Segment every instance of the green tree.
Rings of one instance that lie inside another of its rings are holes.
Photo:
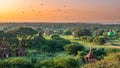
[[[107,53],[104,48],[99,48],[97,49],[93,49],[93,52],[96,56],[98,60],[100,60],[104,58],[105,55],[106,57]]]
[[[46,60],[40,61],[40,62],[36,64],[36,68],[75,68],[79,67],[78,62],[76,59],[72,58],[55,58],[57,59],[50,60]]]
[[[60,36],[55,34],[51,36],[52,39],[57,38],[61,37]]]
[[[107,40],[103,37],[95,37],[93,40],[94,43],[99,45],[103,45],[106,41]]]
[[[64,33],[64,35],[72,35],[72,33],[70,29],[69,30],[65,30]]]
[[[57,30],[55,30],[54,33],[57,34],[63,34],[65,32],[63,30],[59,29]]]
[[[3,30],[2,32],[0,29],[0,40],[2,40],[5,35],[3,34],[5,34]]]
[[[28,44],[30,48],[40,49],[38,48],[42,47],[40,46],[47,45],[47,42],[43,36],[41,36],[37,35],[39,36],[34,36],[30,39],[25,42],[24,44]]]
[[[81,36],[90,36],[91,34],[91,32],[87,29],[75,29],[71,31],[73,32],[72,33],[75,38],[79,38],[79,40]]]
[[[24,58],[11,58],[7,59],[0,61],[0,68],[33,68],[33,66],[30,61]]]
[[[64,45],[64,49],[67,53],[68,51],[68,54],[75,54],[75,55],[79,52],[77,51],[81,51],[85,49],[84,48],[81,44],[75,43],[71,43],[73,44],[69,44],[65,46]]]
[[[89,42],[93,42],[94,37],[90,36],[84,36],[80,37],[80,40],[83,41]]]
[[[100,29],[99,29],[93,32],[94,37],[95,36],[102,36],[104,32],[104,30]]]
[[[58,51],[56,52],[60,51],[63,51],[64,50],[64,46],[71,43],[69,40],[64,39],[60,37],[56,37],[51,40],[49,40],[48,44],[52,49],[50,50],[53,50],[54,52]]]
[[[23,27],[19,28],[13,31],[14,32],[18,35],[21,36],[25,37],[24,36],[34,35],[38,33],[38,32],[31,28],[27,27]]]

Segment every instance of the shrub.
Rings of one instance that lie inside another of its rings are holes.
[[[115,53],[111,54],[105,57],[105,59],[101,61],[99,61],[95,63],[90,63],[83,66],[82,68],[120,68],[120,53]]]
[[[120,62],[120,53],[118,52],[119,53],[114,53],[110,54],[104,58],[104,60],[109,61],[116,61]]]
[[[103,61],[105,60],[99,62],[87,64],[82,67],[83,68],[119,68],[120,66],[120,62],[114,61]]]
[[[57,52],[62,51],[64,50],[64,46],[71,43],[69,40],[64,39],[60,37],[55,37],[57,38],[53,38],[52,40],[49,40],[48,45],[50,47],[51,51]]]
[[[79,40],[89,42],[93,42],[93,40],[94,38],[90,36],[83,36],[79,38],[81,39]]]
[[[63,30],[59,29],[54,31],[56,35],[57,34],[63,34],[65,32]]]
[[[28,59],[22,58],[10,58],[8,59],[7,59],[0,61],[0,68],[33,68],[33,64],[32,66],[31,61],[26,60]]]
[[[66,45],[64,48],[65,51],[69,53],[67,54],[77,54],[78,51],[80,51],[84,50],[84,48],[81,44],[75,43],[71,43],[73,44]]]
[[[107,53],[105,49],[103,48],[99,48],[97,49],[93,48],[93,50],[92,50],[94,55],[95,55],[98,60],[100,60],[104,58],[105,55],[106,57],[106,53]],[[88,54],[89,50],[88,49],[84,49],[84,51],[78,51],[78,52],[77,56],[82,57],[80,58],[85,59],[83,57]]]
[[[106,41],[104,37],[95,37],[93,41],[94,43],[99,45],[103,45]]]
[[[70,29],[69,30],[65,30],[64,33],[64,35],[72,35],[72,33]]]
[[[59,37],[59,35],[52,35],[51,38],[53,39]]]
[[[36,68],[74,68],[79,67],[78,62],[78,61],[73,58],[55,58],[57,59],[49,60],[45,60],[41,61],[36,64]]]
[[[104,56],[106,56],[106,52],[104,48],[97,48],[99,49],[94,49],[94,51],[93,51],[97,58],[99,60],[103,59]]]

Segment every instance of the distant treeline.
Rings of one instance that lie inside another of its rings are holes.
[[[85,28],[90,29],[94,27],[99,28],[105,29],[108,28],[108,29],[112,27],[113,28],[120,27],[120,24],[104,24],[98,23],[92,24],[94,23],[78,23],[80,22],[71,23],[73,22],[69,23],[62,23],[58,22],[60,23],[45,22],[39,22],[41,23],[37,22],[29,22],[31,23],[27,22],[20,22],[22,23],[18,22],[20,23],[0,23],[0,26],[5,26],[5,28],[9,28],[22,27],[20,26],[24,27],[23,26],[31,27],[35,28],[33,27],[37,28],[36,27],[46,28],[50,28],[51,30],[54,29],[66,29],[70,28],[68,29],[73,28]]]

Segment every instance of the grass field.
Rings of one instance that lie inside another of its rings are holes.
[[[0,26],[0,30],[3,30],[4,26]]]
[[[86,47],[101,48],[118,48],[118,47],[109,45],[103,44],[105,45],[97,45],[93,43],[85,42],[86,41],[75,40],[73,36],[69,35],[71,36],[67,36],[61,35],[62,38],[70,40],[72,42],[77,42],[85,46]],[[113,40],[112,42],[114,42]]]

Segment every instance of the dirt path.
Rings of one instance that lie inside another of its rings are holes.
[[[105,45],[110,46],[116,48],[120,48],[120,44],[112,43],[107,42],[106,44],[105,42]]]

